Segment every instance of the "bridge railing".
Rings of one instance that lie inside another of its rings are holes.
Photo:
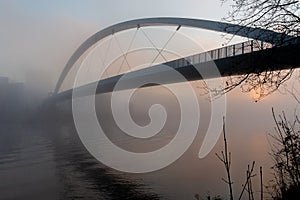
[[[248,41],[236,44],[205,52],[180,59],[166,63],[168,65],[171,67],[176,68],[187,66],[191,64],[193,64],[192,65],[220,59],[244,54],[269,48],[273,47],[271,44],[260,41],[255,40],[252,40]]]

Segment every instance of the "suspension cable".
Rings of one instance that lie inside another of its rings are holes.
[[[104,58],[105,59],[101,59],[100,57],[100,61],[101,60],[104,67],[105,67],[105,63],[108,55],[109,49],[110,51],[112,41],[112,37],[110,37],[109,43],[106,49],[106,50]],[[105,74],[108,78],[109,75],[107,69],[105,69]]]
[[[124,56],[124,58],[121,64],[117,73],[118,74],[120,73],[121,69],[122,65],[123,66],[125,59],[126,59],[128,63],[127,56],[128,54],[130,49],[131,49],[133,43],[136,37],[137,33],[139,29],[139,27],[138,27],[135,32],[127,49],[127,50],[123,56]],[[131,70],[130,64],[129,66],[128,64],[129,70]]]
[[[156,50],[157,52],[161,52],[159,50],[153,42],[144,31],[141,27],[141,30],[144,35],[151,44]],[[161,53],[161,55],[166,62],[167,60]]]
[[[155,62],[159,55],[161,55],[164,59],[166,63],[167,61],[163,55],[162,56],[162,52],[163,52],[165,48],[173,38],[177,32],[181,27],[181,26],[180,24],[172,34],[163,47],[159,50],[158,49],[158,53],[151,63],[150,65],[151,67],[154,62]]]
[[[127,59],[126,55],[125,54],[127,53],[124,53],[123,49],[122,49],[119,41],[115,35],[113,35],[114,38],[117,43],[118,46],[121,52],[123,57],[124,57],[124,59],[126,62],[129,68],[131,69],[131,68]],[[122,66],[121,64],[120,69]],[[122,64],[124,63],[123,61]]]

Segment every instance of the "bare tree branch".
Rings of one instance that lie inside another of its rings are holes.
[[[297,0],[233,0],[232,9],[224,20],[235,24],[239,24],[243,26],[261,28],[271,30],[282,33],[284,33],[282,38],[276,45],[282,45],[286,40],[284,34],[291,35],[299,35],[300,31],[300,2]],[[271,70],[263,72],[255,73],[233,77],[229,77],[223,90],[218,92],[217,94],[222,95],[232,90],[237,87],[241,87],[243,92],[250,92],[254,91],[258,96],[256,100],[259,100],[269,95],[275,91],[286,81],[290,79],[294,71],[293,68],[289,70],[275,72]],[[223,4],[228,0],[220,0]],[[234,36],[228,39],[230,41]]]

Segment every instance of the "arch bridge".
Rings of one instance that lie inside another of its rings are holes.
[[[216,49],[163,63],[169,66],[179,72],[189,81],[203,79],[197,68],[206,71],[208,75],[204,78],[216,78],[213,74],[209,77],[212,61],[217,67],[221,76],[237,75],[251,73],[256,73],[268,70],[279,70],[300,67],[300,61],[299,55],[300,46],[299,37],[283,34],[268,30],[243,26],[221,22],[197,19],[181,18],[147,18],[128,21],[117,24],[104,29],[96,33],[90,37],[76,50],[67,63],[60,76],[56,85],[52,99],[67,99],[72,97],[72,92],[74,89],[81,91],[82,95],[89,95],[89,88],[97,84],[97,93],[111,92],[116,84],[124,74],[120,74],[95,82],[65,91],[58,93],[66,77],[77,61],[99,41],[109,36],[122,31],[132,29],[139,29],[143,27],[156,26],[175,26],[177,31],[182,27],[190,27],[209,30],[241,36],[251,39],[249,41]],[[160,71],[160,65],[155,65],[148,68],[129,72],[126,74],[131,74],[134,79],[141,79],[155,77],[159,74],[162,78],[161,82],[165,84],[178,82],[179,81],[168,76],[168,71]],[[128,84],[123,84],[127,86],[122,89],[129,89]]]

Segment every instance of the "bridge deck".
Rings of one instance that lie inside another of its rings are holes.
[[[198,70],[200,70],[209,76],[204,77],[207,78],[217,78],[215,74],[209,75],[213,65],[216,65],[219,71],[221,76],[225,76],[238,75],[250,73],[257,73],[268,70],[280,70],[300,67],[300,59],[299,55],[300,47],[299,43],[279,47],[269,48],[261,50],[255,47],[251,48],[251,46],[240,43],[241,49],[230,47],[221,48],[222,50],[218,49],[188,57],[184,59],[180,59],[165,63],[163,64],[167,65],[181,73],[188,81],[200,80],[204,78],[199,73]],[[134,77],[134,79],[130,79],[124,80],[124,87],[120,89],[130,89],[130,86],[145,79],[152,80],[158,80],[164,84],[176,83],[180,81],[170,75],[170,71],[166,70],[160,71],[161,65],[155,66],[127,73],[128,77]],[[91,89],[96,87],[96,94],[114,91],[113,90],[116,84],[124,74],[122,74],[105,79],[75,88],[77,92],[80,96],[91,95],[95,92]],[[51,101],[58,101],[72,98],[73,89],[71,89],[60,93],[51,98]],[[143,87],[152,86],[154,84],[148,84]],[[228,49],[234,50],[231,53]],[[251,41],[247,44],[251,45]],[[207,55],[211,55],[210,59]]]

